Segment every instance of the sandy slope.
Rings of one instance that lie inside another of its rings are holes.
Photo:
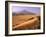
[[[13,23],[12,21],[13,26],[13,30],[16,30],[14,29],[18,30],[29,29],[37,29],[37,28],[40,24],[39,25],[39,21],[37,17],[38,16],[32,15],[20,15],[18,16],[14,16],[12,17]]]

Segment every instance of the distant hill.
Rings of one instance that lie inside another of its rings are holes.
[[[16,15],[37,15],[35,13],[24,10],[20,12],[14,12],[11,14]]]

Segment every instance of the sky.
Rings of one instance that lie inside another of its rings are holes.
[[[24,11],[22,10],[26,10],[26,11],[34,13],[39,15],[40,13],[40,7],[24,7],[20,6],[22,7],[18,6],[13,6],[12,9],[13,12],[18,13]]]

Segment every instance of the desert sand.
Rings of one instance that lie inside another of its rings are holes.
[[[22,30],[33,29],[39,29],[40,27],[40,23],[39,16],[33,15],[15,15],[17,16],[12,16],[12,29],[15,30]]]

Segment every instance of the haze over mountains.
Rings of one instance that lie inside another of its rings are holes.
[[[36,14],[35,13],[24,10],[19,12],[14,12],[11,14],[16,15],[38,15]]]
[[[33,15],[31,14],[40,15],[40,7],[25,7],[17,6],[13,6],[12,9],[13,15],[14,13],[17,14],[24,14],[22,15],[26,14],[30,14]]]

